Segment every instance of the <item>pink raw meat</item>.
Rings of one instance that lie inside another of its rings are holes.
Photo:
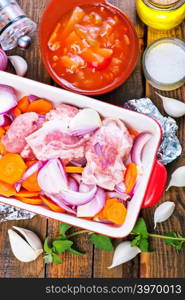
[[[83,138],[72,136],[68,134],[67,130],[65,131],[64,125],[63,121],[58,119],[59,120],[53,120],[46,122],[44,126],[26,138],[27,143],[31,148],[37,159],[42,160],[42,161],[54,158],[59,158],[70,161],[73,159],[77,159],[83,157],[84,157],[84,149],[85,143],[88,137],[88,136]]]
[[[123,181],[123,176],[125,171],[125,167],[123,162],[127,157],[131,149],[133,141],[126,128],[124,124],[120,120],[116,120],[111,118],[108,118],[103,121],[102,127],[98,130],[95,133],[87,144],[86,150],[86,154],[87,164],[83,172],[82,177],[84,183],[89,184],[96,184],[99,186],[108,190],[114,190],[115,186]]]
[[[27,144],[22,151],[21,154],[22,157],[27,160],[32,160],[36,159],[36,158],[30,146]]]
[[[26,145],[25,137],[32,133],[36,130],[38,129],[38,124],[39,116],[37,113],[31,112],[29,113],[25,113],[17,117],[16,118],[11,125],[9,129],[5,135],[2,139],[2,142],[8,152],[15,153],[19,153],[23,150]]]

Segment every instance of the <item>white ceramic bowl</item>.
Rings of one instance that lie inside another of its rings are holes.
[[[112,117],[121,119],[130,127],[140,132],[146,131],[151,133],[152,137],[145,147],[143,152],[144,168],[144,173],[141,181],[132,199],[129,203],[126,219],[123,225],[119,227],[115,227],[108,225],[84,219],[82,219],[63,213],[55,213],[43,206],[36,206],[27,204],[11,198],[0,197],[0,202],[12,205],[37,214],[82,228],[116,238],[125,237],[130,233],[134,226],[141,208],[150,206],[158,201],[164,189],[166,178],[166,170],[156,159],[156,155],[161,139],[161,129],[157,122],[151,118],[142,114],[131,111],[84,96],[67,91],[14,75],[0,71],[0,84],[4,84],[12,86],[16,91],[18,97],[20,98],[26,95],[34,94],[42,98],[46,98],[51,101],[56,105],[60,103],[64,103],[76,106],[80,108],[87,107],[95,109],[104,117]]]

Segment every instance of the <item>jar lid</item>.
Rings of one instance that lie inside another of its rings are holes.
[[[162,6],[163,5],[171,5],[176,3],[180,1],[178,0],[152,0],[150,1],[154,3]]]

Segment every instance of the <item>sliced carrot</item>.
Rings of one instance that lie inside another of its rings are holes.
[[[7,151],[5,147],[0,140],[0,154],[4,156],[6,153],[7,155]]]
[[[38,198],[28,198],[20,197],[16,197],[17,199],[25,203],[35,205],[41,205],[42,204],[42,200]]]
[[[23,180],[22,186],[27,190],[31,192],[37,192],[41,191],[41,189],[39,185],[38,186],[37,174],[38,176],[38,171],[37,171],[34,173],[24,181]]]
[[[137,165],[133,163],[129,163],[131,164],[128,164],[124,179],[124,181],[126,188],[126,193],[130,193],[132,190],[136,182],[137,176],[138,174]]]
[[[59,212],[65,212],[65,210],[60,207],[54,203],[54,202],[42,195],[40,195],[40,197],[44,204],[49,207],[52,211]]]
[[[66,168],[65,166],[65,171],[68,173],[80,173],[80,175],[83,171],[83,168],[74,166],[67,166]]]
[[[7,153],[9,154],[3,155],[5,156],[0,159],[0,180],[7,183],[12,184],[16,183],[17,181],[21,179],[26,169],[27,168],[25,163],[21,156],[17,154]]]
[[[67,22],[63,31],[62,31],[60,39],[63,40],[68,36],[70,32],[72,32],[74,25],[79,23],[85,14],[84,10],[83,10],[79,7],[78,6],[73,10],[72,14]]]
[[[4,128],[0,127],[0,138],[4,135],[5,131]]]
[[[0,181],[0,195],[7,197],[15,196],[16,195],[16,191],[13,185],[11,185],[2,181]]]
[[[22,112],[21,111],[18,107],[15,107],[12,111],[12,112],[14,115],[16,117],[20,115],[21,115]]]
[[[98,217],[100,219],[105,219],[110,221],[114,223],[115,224],[119,225],[123,224],[124,221],[126,216],[127,211],[125,207],[118,199],[114,198],[111,198],[106,200],[106,203],[102,211],[97,215],[95,216]]]
[[[38,99],[40,100],[33,101],[33,102],[29,104],[27,111],[30,112],[35,112],[39,114],[45,114],[49,112],[53,107],[51,103],[47,100],[43,99]]]
[[[135,130],[131,130],[133,129],[129,130],[130,135],[134,136],[132,137],[137,137],[139,134],[140,133]]]
[[[15,194],[19,197],[27,198],[28,196],[28,198],[37,197],[39,196],[39,193],[37,192],[30,192],[26,190],[23,189],[19,192]]]
[[[23,113],[27,112],[28,108],[30,103],[27,96],[25,96],[21,99],[20,99],[17,106],[19,110]]]

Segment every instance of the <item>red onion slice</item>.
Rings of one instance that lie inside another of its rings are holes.
[[[70,163],[75,166],[80,167],[84,167],[86,165],[87,161],[85,157],[84,158],[72,160]]]
[[[142,152],[144,147],[151,137],[152,135],[150,133],[144,132],[140,134],[135,138],[133,146],[131,152],[131,156],[132,162],[136,164],[140,167],[142,166]]]
[[[87,134],[91,133],[99,128],[100,127],[94,127],[92,128],[82,129],[70,131],[72,132],[70,134],[73,136],[83,136]]]
[[[18,102],[13,88],[9,86],[1,84],[0,85],[0,114],[8,112],[10,110],[16,106]]]
[[[88,203],[84,205],[78,206],[77,209],[77,216],[80,217],[93,217],[102,210],[105,204],[106,196],[106,194],[104,190],[100,188],[99,187],[96,193],[94,198]]]
[[[42,167],[38,174],[38,183],[42,190],[47,193],[52,194],[59,194],[64,188],[67,189],[68,183],[67,176],[63,166],[60,160],[58,159],[51,159]]]
[[[9,126],[11,123],[11,121],[9,117],[5,114],[1,114],[0,117],[0,126]]]
[[[23,181],[24,181],[29,177],[36,172],[43,166],[43,162],[39,161],[35,163],[27,169],[23,176],[21,180],[20,180],[16,183],[15,184],[15,188],[17,192],[19,192],[21,188]]]
[[[122,183],[116,185],[115,187],[115,191],[118,193],[125,193],[126,189],[125,185],[122,181]]]
[[[28,99],[30,103],[39,99],[41,98],[39,97],[34,95],[30,95],[29,94]]]
[[[79,185],[77,181],[72,177],[69,177],[68,182],[69,189],[73,191],[78,192],[79,190]]]
[[[62,208],[67,212],[71,214],[77,215],[76,214],[76,210],[71,208],[65,204],[65,202],[60,199],[55,195],[50,194],[46,193],[47,196],[60,207]]]
[[[1,71],[5,71],[7,69],[8,63],[8,58],[5,52],[1,49],[0,50],[0,69]]]
[[[123,201],[127,201],[132,197],[130,195],[123,193],[112,192],[108,192],[107,195],[109,198],[116,198]]]
[[[92,186],[94,187],[88,192],[84,193],[71,191],[68,189],[64,190],[60,192],[61,199],[63,199],[67,204],[77,206],[85,204],[91,201],[95,194],[97,190],[97,188],[96,186]]]

